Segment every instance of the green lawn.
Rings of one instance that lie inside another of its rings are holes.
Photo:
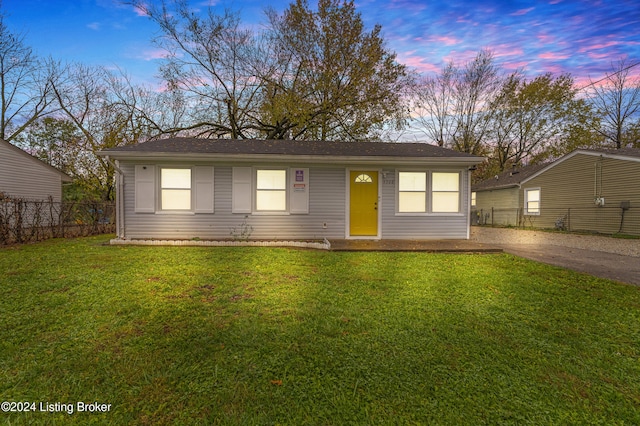
[[[36,244],[0,249],[0,401],[36,403],[36,411],[62,402],[74,408],[74,413],[58,412],[0,413],[0,421],[10,424],[291,424],[640,424],[640,289],[544,265],[505,254],[486,255],[407,253],[354,253],[268,248],[231,248],[106,246],[108,235],[74,240],[52,240]],[[112,404],[107,413],[76,412],[78,402]]]

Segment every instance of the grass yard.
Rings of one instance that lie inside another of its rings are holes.
[[[230,248],[105,246],[108,235],[71,240],[52,240],[41,243],[0,249],[0,401],[8,401],[12,410],[25,400],[35,412],[0,412],[0,422],[10,424],[311,424],[640,424],[640,289],[544,265],[505,254],[484,255],[408,253],[351,253],[269,248]],[[78,412],[78,402],[111,404],[108,412]],[[74,412],[58,411],[71,406]]]

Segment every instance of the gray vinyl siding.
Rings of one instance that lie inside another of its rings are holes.
[[[382,239],[468,239],[467,233],[469,220],[467,215],[470,201],[468,181],[468,174],[467,170],[437,168],[431,170],[440,171],[460,172],[462,176],[460,187],[460,212],[448,214],[426,214],[420,215],[396,214],[396,195],[397,187],[395,179],[382,180],[382,189],[381,205],[382,211]],[[395,170],[385,168],[388,175],[395,176]],[[429,190],[426,197],[429,197]]]
[[[121,168],[125,174],[125,238],[138,239],[148,238],[159,239],[226,239],[233,238],[233,228],[239,234],[243,222],[252,228],[250,239],[304,239],[343,238],[345,226],[344,216],[345,206],[345,182],[344,169],[326,168],[311,168],[309,179],[309,214],[271,214],[231,213],[232,197],[232,165],[214,165],[214,214],[166,213],[135,213],[133,209],[134,201],[134,164],[122,163]]]
[[[618,231],[620,223],[620,201],[630,201],[632,208],[626,219],[625,226],[629,233],[638,233],[640,229],[640,162],[603,157],[595,155],[576,154],[522,184],[519,196],[521,206],[524,201],[524,190],[539,187],[541,191],[540,216],[525,216],[525,225],[544,228],[553,228],[557,220],[568,215],[572,230],[583,230],[607,233],[614,233]],[[600,207],[595,204],[595,195],[601,195],[605,200],[605,207]],[[601,176],[596,177],[596,165],[601,168]],[[573,213],[568,210],[573,208]]]
[[[234,166],[247,166],[247,164],[209,164],[214,166],[214,214],[175,213],[134,213],[135,163],[122,161],[119,166],[124,173],[124,237],[131,239],[233,239],[233,227],[238,231],[244,222],[253,229],[249,239],[342,239],[347,237],[347,168],[328,165],[289,164],[281,167],[309,167],[309,214],[232,214],[232,171]],[[450,169],[462,174],[460,191],[461,203],[461,213],[452,215],[396,216],[396,187],[393,180],[386,181],[381,178],[381,237],[385,239],[467,239],[469,198],[468,175],[466,169]],[[395,168],[366,166],[370,170],[387,170],[393,176]],[[169,166],[185,166],[181,163]]]
[[[60,174],[45,164],[25,153],[21,153],[15,148],[8,146],[6,142],[0,142],[0,192],[14,197],[32,200],[45,200],[52,196],[54,201],[61,201],[62,181]]]

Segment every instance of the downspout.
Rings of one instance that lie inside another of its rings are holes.
[[[472,171],[468,169],[467,170],[467,189],[469,196],[467,202],[467,216],[466,214],[467,220],[467,232],[466,239],[468,240],[470,239],[471,221],[471,179]]]
[[[596,204],[600,206],[599,201],[602,197],[602,175],[603,159],[602,154],[595,163],[594,178],[594,199],[596,200]]]
[[[125,229],[124,206],[124,196],[123,192],[124,188],[124,173],[119,167],[117,159],[115,163],[106,155],[106,160],[109,164],[113,166],[116,173],[116,237],[119,239],[125,239]]]

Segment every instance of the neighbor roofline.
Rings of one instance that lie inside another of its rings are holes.
[[[47,168],[56,173],[61,177],[62,182],[72,182],[73,178],[49,164],[48,164],[9,142],[3,139],[0,139],[0,143],[4,143],[11,149],[31,161],[36,163],[43,167]]]
[[[473,192],[477,192],[490,191],[497,190],[508,189],[516,187],[520,187],[520,183],[509,183],[507,184],[506,184],[484,188],[477,189],[473,189],[473,184],[471,189]]]
[[[575,154],[580,153],[587,155],[616,159],[632,161],[636,162],[640,162],[640,157],[638,157],[622,154],[624,153],[617,153],[614,151],[602,151],[582,149],[577,149],[579,150],[574,151]]]
[[[607,158],[630,161],[640,162],[640,157],[635,157],[622,154],[617,154],[613,152],[609,152],[583,149],[577,149],[553,162],[520,182],[520,186],[537,177],[543,173],[571,158],[579,154],[587,155],[595,157]]]

